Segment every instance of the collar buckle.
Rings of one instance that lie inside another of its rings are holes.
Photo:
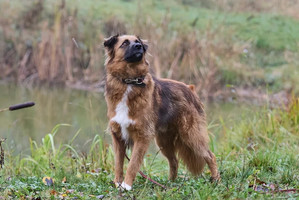
[[[127,84],[132,84],[140,87],[144,87],[147,85],[143,82],[145,77],[137,77],[135,78],[131,78],[123,79],[123,82]]]
[[[139,85],[143,83],[144,78],[139,78],[141,77],[135,79],[137,85],[138,84]]]
[[[123,82],[127,84],[131,84],[133,81],[133,79],[127,78],[128,79],[123,79]]]

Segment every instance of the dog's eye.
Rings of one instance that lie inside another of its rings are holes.
[[[130,44],[129,40],[125,40],[122,44],[121,47],[124,47]]]

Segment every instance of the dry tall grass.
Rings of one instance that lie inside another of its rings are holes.
[[[202,31],[194,28],[187,31],[183,28],[173,31],[169,31],[173,17],[167,12],[160,21],[154,20],[148,16],[143,16],[142,7],[138,8],[137,15],[132,23],[125,23],[116,16],[111,16],[106,19],[102,19],[97,25],[84,26],[85,30],[82,30],[82,26],[85,22],[78,18],[77,8],[71,9],[65,4],[69,1],[60,0],[50,13],[45,12],[46,1],[38,0],[24,3],[27,8],[22,14],[15,15],[9,10],[2,9],[5,18],[0,18],[1,29],[0,34],[4,39],[0,44],[0,78],[15,79],[21,82],[30,82],[38,80],[44,82],[59,82],[74,85],[95,84],[104,78],[104,51],[101,44],[105,37],[118,33],[136,34],[149,41],[149,53],[148,58],[156,76],[171,78],[196,85],[196,91],[206,98],[218,92],[225,84],[219,75],[224,66],[233,66],[235,70],[243,71],[250,70],[239,61],[244,49],[250,47],[250,41],[236,43],[232,37],[221,37],[232,34],[222,24],[217,27],[211,25]],[[230,0],[214,0],[213,5],[219,9],[248,10],[250,6],[256,10],[268,8],[270,4],[246,0],[241,5]],[[195,27],[198,17],[192,23]],[[7,4],[2,2],[2,6]]]
[[[165,77],[180,80],[197,85],[197,91],[201,91],[206,97],[219,83],[217,76],[217,55],[223,55],[229,49],[235,49],[234,47],[226,46],[216,43],[217,39],[214,32],[219,30],[206,30],[205,32],[195,31],[188,33],[182,31],[176,34],[167,33],[170,21],[167,15],[158,23],[153,22],[150,18],[139,17],[135,23],[130,26],[126,25],[115,17],[104,20],[104,29],[92,38],[92,42],[87,46],[81,42],[86,40],[79,35],[77,12],[76,10],[71,11],[67,9],[64,0],[57,6],[52,17],[54,21],[41,20],[36,25],[28,22],[37,22],[42,11],[43,5],[43,1],[38,1],[24,14],[24,18],[20,23],[22,26],[22,34],[16,37],[9,23],[2,22],[4,32],[4,38],[10,41],[11,49],[4,52],[1,77],[16,77],[20,82],[25,81],[37,80],[51,82],[61,82],[74,83],[78,81],[90,83],[96,82],[102,79],[104,75],[104,52],[100,44],[104,38],[112,34],[121,33],[134,33],[139,35],[148,40],[150,48],[148,58],[157,77]],[[37,28],[40,28],[40,34],[36,40],[31,44],[24,45],[24,43]],[[72,40],[73,37],[78,44],[78,49]],[[89,62],[89,66],[86,70],[84,66]],[[17,54],[18,59],[14,59]],[[230,56],[233,56],[230,51]]]
[[[37,80],[51,82],[73,82],[80,79],[87,80],[94,79],[94,71],[92,67],[87,70],[80,69],[89,62],[89,51],[96,52],[97,45],[85,47],[83,43],[79,43],[80,48],[78,49],[71,39],[76,37],[79,42],[81,37],[78,37],[78,29],[77,10],[71,11],[66,9],[65,1],[61,1],[53,13],[52,20],[40,20],[38,24],[34,24],[40,14],[37,10],[43,8],[43,1],[39,1],[33,5],[24,15],[24,19],[20,19],[19,23],[22,27],[18,30],[21,34],[15,34],[10,22],[1,21],[5,41],[0,45],[6,47],[2,52],[1,77],[14,77],[21,81]],[[94,59],[101,58],[103,54],[93,53],[92,64]],[[34,34],[34,40],[31,40],[32,34]],[[40,32],[35,30],[40,28]],[[24,42],[30,42],[25,45]]]
[[[278,0],[269,0],[265,1],[253,0],[242,0],[241,2],[237,0],[213,0],[213,5],[219,9],[224,10],[226,10],[238,12],[267,12],[278,13],[280,14],[290,16],[299,19],[299,1],[295,0],[288,0],[284,1]]]

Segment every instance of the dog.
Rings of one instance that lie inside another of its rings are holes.
[[[179,162],[177,156],[181,159],[191,173],[196,176],[202,172],[206,162],[210,170],[212,180],[219,180],[220,176],[217,169],[216,159],[213,153],[209,149],[208,145],[209,139],[203,105],[199,98],[194,91],[194,85],[187,85],[181,82],[168,79],[158,79],[150,73],[149,64],[145,57],[148,46],[145,41],[134,35],[114,35],[104,41],[106,56],[105,66],[106,70],[105,97],[108,109],[107,114],[109,121],[109,128],[111,132],[115,157],[115,175],[114,182],[116,185],[128,190],[132,189],[133,182],[140,167],[151,140],[155,139],[156,143],[164,156],[168,159],[170,171],[169,172],[169,179],[174,180],[177,176]],[[127,168],[125,178],[123,171],[125,152],[130,143],[132,146],[132,155]]]

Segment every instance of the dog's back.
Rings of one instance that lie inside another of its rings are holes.
[[[178,117],[184,113],[185,114],[196,115],[205,120],[205,115],[203,105],[199,98],[189,86],[181,82],[176,81],[168,79],[158,79],[153,77],[155,83],[155,87],[154,94],[157,95],[154,99],[159,99],[161,100],[155,103],[154,108],[158,108],[159,123],[166,124],[171,123],[177,117]],[[195,110],[198,113],[194,113]]]

